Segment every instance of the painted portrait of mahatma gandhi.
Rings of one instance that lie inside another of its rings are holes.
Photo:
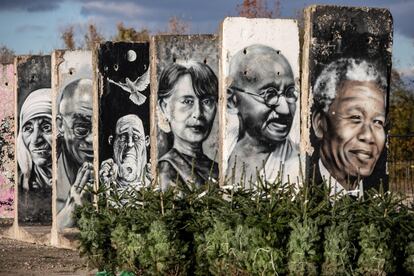
[[[331,187],[331,195],[342,194],[353,191],[356,196],[362,196],[364,187],[363,181],[372,174],[384,148],[386,136],[385,132],[387,83],[385,77],[374,64],[362,59],[342,58],[332,62],[325,67],[316,80],[313,90],[314,103],[312,109],[312,127],[316,140],[313,145],[318,149],[315,160],[318,178],[329,183]]]
[[[289,178],[295,181],[299,171],[298,145],[291,140],[289,136],[291,131],[299,95],[298,91],[295,86],[295,78],[290,63],[280,51],[265,45],[255,44],[242,49],[233,56],[230,62],[229,71],[231,83],[227,89],[227,113],[232,114],[237,114],[239,123],[239,131],[236,143],[228,161],[227,176],[235,172],[235,180],[244,182],[246,188],[256,182],[258,174],[268,181],[272,182],[279,178],[285,183]]]

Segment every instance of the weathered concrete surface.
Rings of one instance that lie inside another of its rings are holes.
[[[63,230],[68,227],[73,227],[73,220],[71,217],[71,207],[69,196],[70,190],[74,183],[70,183],[73,178],[77,174],[79,167],[67,165],[67,160],[77,160],[78,154],[82,148],[89,146],[92,153],[92,115],[93,111],[92,104],[93,90],[92,55],[92,51],[75,51],[55,50],[52,55],[53,115],[53,136],[54,140],[53,151],[53,213],[52,244],[62,246],[66,239]],[[76,89],[78,83],[89,83],[89,89],[81,95],[72,95],[73,89],[69,87]],[[79,138],[73,133],[76,127],[86,131],[89,125],[90,137]],[[67,102],[73,108],[69,110],[65,106]],[[66,97],[63,93],[67,93]],[[78,118],[82,118],[81,122]]]
[[[242,181],[246,187],[256,182],[256,171],[266,180],[272,182],[276,180],[278,173],[282,172],[280,165],[284,165],[282,181],[298,182],[300,163],[298,145],[300,141],[300,121],[299,112],[300,94],[297,95],[297,100],[289,104],[289,116],[277,107],[271,108],[255,95],[248,95],[240,90],[261,94],[263,89],[259,86],[266,85],[280,91],[284,90],[289,84],[299,91],[299,33],[297,24],[295,20],[269,19],[226,18],[221,24],[220,33],[221,44],[220,61],[220,131],[220,154],[221,184],[226,179],[238,183]],[[267,138],[266,130],[271,114],[275,118],[285,117],[286,124],[276,119],[274,124],[280,128]],[[295,150],[282,150],[289,141]],[[247,100],[256,100],[256,105],[249,106]],[[286,106],[285,97],[276,101],[282,101]],[[247,141],[247,137],[251,137],[252,145]],[[236,167],[235,176],[231,170]],[[285,124],[282,131],[280,124]],[[284,72],[291,71],[286,76]],[[280,136],[280,132],[287,132]],[[243,172],[245,177],[241,180]],[[249,183],[251,178],[253,183]]]
[[[1,105],[0,114],[0,218],[14,218],[14,212],[14,150],[15,146],[14,125],[15,116],[14,111],[15,103],[14,84],[15,86],[14,64],[0,64],[0,107]]]
[[[15,85],[17,117],[21,115],[22,107],[26,101],[26,114],[28,118],[45,118],[42,123],[42,135],[41,142],[36,142],[41,148],[45,148],[42,152],[42,156],[51,154],[51,56],[19,56],[15,58],[16,78],[16,87]],[[51,175],[51,164],[43,165],[41,171],[37,170],[33,162],[32,153],[23,142],[19,144],[19,137],[17,137],[16,152],[16,160],[19,161],[20,155],[25,166],[26,175],[22,175],[22,169],[16,161],[16,187],[18,202],[17,214],[15,217],[18,221],[20,225],[50,225],[52,221],[52,198]],[[16,121],[16,137],[22,130],[21,122]],[[36,93],[34,97],[30,97],[32,93]],[[25,181],[28,181],[28,186],[24,185]],[[30,133],[29,137],[33,137]],[[22,134],[22,142],[24,138]]]
[[[206,86],[212,85],[212,78],[218,78],[218,37],[214,35],[160,35],[152,37],[151,46],[151,112],[152,116],[151,121],[156,122],[151,129],[151,140],[152,148],[151,152],[152,170],[154,175],[164,175],[163,171],[159,171],[158,160],[162,159],[174,146],[174,137],[181,134],[175,133],[178,128],[171,130],[171,123],[177,123],[182,127],[184,121],[178,122],[176,120],[179,116],[189,124],[194,124],[183,118],[188,116],[182,111],[172,115],[170,111],[175,105],[175,100],[170,102],[170,107],[166,108],[165,113],[160,109],[159,86],[160,77],[165,73],[176,65],[181,65],[188,68],[194,65],[202,71],[208,71],[213,73],[203,73],[206,78],[201,86]],[[202,169],[196,172],[197,183],[203,182],[204,174],[201,172],[207,164],[212,164],[213,179],[215,174],[218,174],[218,167],[211,161],[217,161],[218,145],[219,145],[218,134],[218,114],[217,91],[214,91],[215,95],[213,100],[214,110],[210,110],[215,114],[208,114],[209,118],[203,122],[203,131],[198,142],[202,145],[197,147],[201,157],[195,159],[194,167]],[[190,161],[185,161],[180,158],[180,167],[184,170],[192,166]],[[193,138],[185,137],[183,142],[185,143]],[[170,170],[170,174],[177,174],[175,170]],[[193,99],[197,102],[199,98],[192,95]],[[178,173],[179,178],[185,178],[182,174]],[[176,162],[178,159],[174,157],[171,161]],[[197,164],[198,161],[203,161],[204,164]],[[190,130],[188,136],[193,136]],[[172,179],[166,177],[167,182]],[[206,90],[202,87],[198,87],[202,90]],[[182,157],[181,152],[177,154]],[[171,89],[172,87],[165,88],[163,89]],[[189,87],[188,91],[193,90]],[[196,81],[192,78],[192,82]],[[214,116],[211,121],[211,116]]]
[[[345,135],[356,137],[349,128],[341,125],[341,120],[335,120],[332,124],[340,126],[341,130],[334,130],[331,125],[324,131],[319,131],[320,114],[329,114],[325,112],[317,112],[322,105],[330,102],[330,97],[313,96],[328,89],[323,88],[329,83],[328,72],[332,72],[335,65],[341,63],[342,69],[337,70],[337,75],[346,80],[360,81],[361,86],[375,94],[372,90],[381,91],[384,97],[381,104],[375,108],[378,112],[387,113],[386,102],[388,98],[391,67],[392,19],[390,12],[386,9],[341,7],[333,6],[311,6],[305,10],[305,24],[304,43],[302,59],[302,138],[304,149],[307,153],[307,174],[309,178],[313,175],[320,176],[319,162],[321,145],[335,142],[339,145],[332,147],[338,157],[331,162],[325,161],[325,167],[338,163],[342,155],[348,161],[336,166],[340,168],[335,173],[333,169],[327,168],[331,176],[340,175],[340,171],[345,172],[351,179],[356,170],[360,170],[359,176],[364,179],[364,189],[374,186],[378,187],[380,182],[386,185],[387,179],[385,168],[386,162],[386,148],[382,149],[386,135],[383,129],[373,136],[377,140],[366,146],[359,140],[348,137],[339,144],[338,135]],[[364,161],[357,159],[353,161],[347,150],[353,151],[352,147],[364,148],[368,150],[370,158]],[[353,108],[358,105],[367,115],[369,106],[375,106],[372,101],[359,99],[359,103],[352,104]],[[382,78],[384,85],[380,88],[369,88],[368,83],[379,83],[378,78]],[[334,95],[338,92],[351,91],[332,87],[329,91],[330,95]],[[332,114],[342,112],[337,108],[328,111]],[[357,74],[351,73],[351,68],[359,68]],[[375,167],[370,173],[368,168],[374,163]],[[368,71],[369,77],[362,81],[362,76],[366,76]],[[362,69],[370,66],[371,69]],[[382,152],[379,156],[376,151]],[[363,118],[369,118],[365,114]],[[349,146],[343,146],[346,142]],[[343,84],[341,79],[338,83]],[[379,159],[375,163],[374,159]],[[360,93],[358,97],[364,94]]]
[[[97,54],[96,66],[98,90],[96,91],[99,101],[99,142],[99,173],[102,184],[113,187],[112,192],[124,193],[130,189],[134,189],[151,184],[150,165],[150,151],[151,145],[149,140],[150,124],[150,86],[149,43],[106,42],[97,49]]]

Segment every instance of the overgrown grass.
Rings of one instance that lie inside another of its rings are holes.
[[[220,189],[211,182],[200,188],[188,184],[185,189],[180,185],[165,192],[150,188],[139,189],[123,196],[122,202],[129,201],[128,205],[115,204],[121,200],[117,195],[109,195],[102,187],[97,193],[99,197],[97,207],[87,203],[77,211],[78,223],[81,232],[80,249],[94,267],[108,273],[131,272],[137,275],[242,275],[385,275],[389,274],[404,275],[414,273],[414,214],[411,207],[402,204],[403,197],[393,193],[371,190],[362,200],[344,196],[333,203],[326,188],[319,189],[317,185],[306,185],[298,190],[293,185],[260,181],[256,190],[242,190],[231,184]]]

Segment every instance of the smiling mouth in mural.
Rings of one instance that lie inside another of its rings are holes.
[[[352,154],[352,155],[356,157],[356,158],[359,162],[364,163],[368,162],[372,160],[374,156],[372,151],[368,150],[360,149],[356,149],[348,151]]]
[[[289,116],[277,114],[276,112],[271,112],[266,122],[265,123],[265,128],[267,128],[272,131],[277,131],[284,132],[290,130],[288,129],[291,124],[291,117]]]

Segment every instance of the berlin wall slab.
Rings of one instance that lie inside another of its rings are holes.
[[[54,138],[55,142],[53,152],[54,172],[54,220],[57,231],[61,231],[65,228],[74,226],[73,213],[75,207],[82,204],[82,198],[85,199],[87,186],[93,184],[93,136],[92,129],[93,105],[93,94],[92,51],[75,51],[55,50],[52,55],[53,108]]]
[[[15,88],[16,92],[16,102],[17,106],[16,111],[16,137],[16,154],[17,166],[16,187],[18,190],[18,211],[17,215],[19,225],[50,225],[52,221],[52,164],[51,160],[52,134],[51,69],[51,58],[48,54],[47,56],[20,56],[16,57],[15,62],[17,83]]]
[[[243,187],[249,188],[255,185],[259,176],[269,182],[274,182],[280,180],[284,183],[299,183],[301,163],[299,146],[300,140],[300,130],[299,105],[301,96],[299,92],[299,34],[296,20],[269,19],[226,18],[221,25],[220,36],[221,42],[220,65],[221,78],[220,85],[220,123],[222,131],[220,137],[221,144],[220,155],[221,181],[226,180],[228,184],[239,184]]]
[[[391,66],[392,20],[390,12],[385,9],[340,7],[334,6],[311,6],[305,10],[305,30],[303,60],[302,91],[303,98],[302,105],[302,138],[306,144],[308,177],[318,183],[326,180],[330,185],[331,194],[344,194],[350,191],[356,196],[362,196],[364,190],[373,187],[378,188],[381,182],[386,189],[386,123]]]
[[[14,89],[15,81],[15,75],[14,64],[0,64],[0,107],[1,105],[0,114],[0,218],[14,218],[14,158],[15,138],[14,131],[15,117],[14,113],[15,103]]]
[[[218,150],[218,118],[217,114],[218,106],[218,40],[216,35],[161,35],[152,37],[151,52],[152,117],[156,123],[151,132],[152,146],[151,157],[153,164],[153,172],[157,172],[156,182],[164,189],[179,182],[187,184],[191,182],[198,186],[203,185],[208,181],[218,182],[218,166],[216,162]]]
[[[150,141],[149,137],[150,127],[150,79],[149,56],[149,43],[108,42],[100,45],[97,52],[99,107],[99,175],[101,182],[110,187],[112,192],[125,199],[122,203],[126,203],[128,194],[134,189],[151,184],[150,165]]]

